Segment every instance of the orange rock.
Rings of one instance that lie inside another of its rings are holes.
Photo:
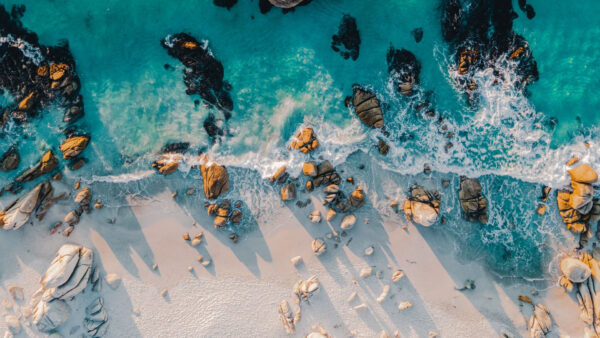
[[[67,139],[60,145],[60,149],[63,154],[63,158],[68,160],[77,157],[87,146],[91,137],[83,135],[85,136],[72,136]]]
[[[201,165],[200,169],[203,179],[204,190],[205,194],[208,199],[215,199],[219,196],[227,192],[229,188],[228,172],[224,166],[220,166],[216,164],[209,165]]]
[[[567,166],[571,166],[578,162],[579,160],[580,159],[576,156],[573,156],[566,164]]]
[[[585,164],[581,164],[576,167],[568,171],[572,180],[581,183],[594,184],[598,179],[598,175],[589,165]]]
[[[520,295],[518,296],[518,300],[528,303],[532,303],[532,301],[528,296]]]
[[[37,70],[37,75],[40,76],[47,76],[48,74],[48,66],[46,65],[40,65]]]
[[[511,52],[510,59],[515,59],[519,58],[525,53],[525,49],[521,46],[519,46],[512,54]]]
[[[190,41],[185,41],[187,42],[183,42],[181,45],[182,48],[191,49],[196,49],[198,47],[198,43]]]
[[[28,96],[21,100],[18,106],[18,109],[21,110],[28,110],[32,108],[35,102],[34,101],[34,92],[31,92]]]
[[[69,66],[66,64],[58,64],[52,63],[50,66],[50,79],[56,81],[56,80],[60,80],[65,74],[65,73],[69,71]]]
[[[304,153],[309,153],[319,147],[319,143],[312,127],[305,127],[296,135],[296,139],[290,144],[289,149],[297,149]]]

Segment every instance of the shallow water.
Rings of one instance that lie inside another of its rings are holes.
[[[599,9],[600,5],[592,0],[571,3],[530,0],[538,15],[529,21],[519,9],[514,30],[528,40],[540,71],[540,80],[529,87],[530,96],[506,86],[495,86],[488,71],[481,71],[476,80],[481,90],[481,106],[474,110],[453,87],[453,75],[446,45],[441,38],[438,1],[384,1],[375,6],[372,2],[357,0],[316,0],[285,15],[275,9],[265,15],[260,14],[257,1],[241,1],[230,10],[214,6],[211,1],[82,1],[68,2],[39,0],[23,2],[27,9],[22,23],[37,33],[42,44],[55,44],[62,39],[68,40],[81,80],[86,114],[82,122],[92,134],[92,142],[85,155],[91,162],[71,177],[82,176],[89,182],[117,183],[109,190],[126,187],[126,191],[147,189],[150,164],[161,147],[169,142],[186,141],[222,163],[245,170],[254,169],[265,178],[284,162],[296,169],[307,156],[287,151],[286,144],[301,125],[313,124],[322,146],[312,157],[331,159],[337,166],[345,163],[348,156],[360,148],[369,154],[368,160],[399,174],[419,174],[425,164],[457,181],[459,175],[480,176],[491,207],[490,224],[483,228],[460,220],[455,193],[448,193],[449,234],[454,235],[460,256],[470,260],[482,255],[500,274],[534,277],[544,270],[551,253],[565,245],[558,229],[563,226],[554,207],[546,218],[534,213],[541,183],[559,187],[567,182],[563,164],[574,154],[600,168],[597,106],[599,102],[593,90],[600,87],[597,44],[600,34],[592,8]],[[210,109],[193,103],[199,97],[186,95],[181,64],[166,53],[159,43],[166,35],[183,31],[208,42],[209,48],[225,67],[225,80],[232,84],[233,114],[227,125],[230,135],[212,147],[202,124]],[[390,89],[385,55],[390,45],[411,50],[422,63],[420,95],[434,91],[436,108],[454,134],[452,150],[444,152],[446,141],[435,121],[416,115],[405,98]],[[375,90],[386,108],[384,112],[391,150],[387,157],[380,156],[373,144],[381,134],[362,125],[343,103],[355,82]],[[58,148],[61,114],[50,110],[25,128],[24,136],[15,134],[23,160],[19,171],[38,160],[40,149]],[[345,60],[329,47],[344,12],[356,18],[362,41],[358,61]],[[422,26],[425,38],[416,44],[410,31]],[[0,173],[0,183],[7,184],[15,173]],[[552,130],[546,121],[555,117],[559,124]],[[237,182],[236,192],[245,184],[252,190],[253,184]],[[11,144],[2,140],[2,151]],[[190,180],[199,176],[192,172],[187,176]],[[505,76],[512,76],[507,63]],[[268,208],[271,202],[256,207]],[[166,70],[165,63],[176,69]]]

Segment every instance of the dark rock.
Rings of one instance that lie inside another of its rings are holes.
[[[20,156],[15,146],[12,146],[4,153],[0,159],[0,171],[4,171],[5,172],[13,170],[17,168],[20,162]]]
[[[418,43],[422,41],[424,33],[422,28],[419,27],[411,31],[411,33],[413,37],[414,38],[416,43]]]
[[[380,154],[385,155],[389,152],[390,147],[389,146],[383,139],[379,139],[378,144],[378,149],[380,153]]]
[[[421,64],[411,52],[405,49],[398,50],[391,46],[387,54],[388,71],[393,81],[395,89],[404,95],[408,95],[412,94],[413,86],[419,83],[419,77],[421,68]]]
[[[375,94],[357,85],[353,85],[353,94],[352,101],[356,114],[363,123],[373,128],[384,128],[383,114],[380,106],[380,102]]]
[[[25,182],[30,181],[36,178],[53,170],[58,165],[58,160],[51,150],[43,154],[43,155],[39,162],[33,167],[29,169],[20,175],[14,180],[17,182]]]
[[[344,59],[352,58],[352,60],[356,60],[359,55],[359,48],[361,43],[359,30],[358,30],[355,18],[347,14],[346,13],[343,17],[338,29],[338,33],[332,37],[332,41],[331,46],[334,51],[340,53]]]
[[[317,176],[314,178],[313,183],[316,188],[322,185],[327,185],[334,184],[339,185],[341,181],[341,177],[339,175],[335,170],[329,161],[325,161],[317,166]]]
[[[215,6],[227,8],[228,10],[232,8],[236,3],[237,5],[238,0],[213,0],[213,2]]]
[[[442,17],[442,35],[445,41],[451,41],[455,39],[459,33],[462,19],[461,16],[462,12],[461,7],[459,0],[443,0]]]
[[[484,224],[488,222],[487,200],[482,194],[482,189],[478,180],[461,177],[459,194],[459,198],[463,212],[463,217],[469,221],[478,221]]]

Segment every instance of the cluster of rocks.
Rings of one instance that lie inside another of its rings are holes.
[[[594,189],[592,185],[598,180],[598,175],[588,164],[580,164],[568,171],[571,178],[571,189],[562,189],[557,192],[557,205],[562,219],[568,229],[575,233],[582,233],[588,231],[590,222],[598,221],[600,218],[600,201],[594,198]]]
[[[187,87],[186,93],[189,95],[198,94],[207,105],[215,108],[222,112],[226,121],[230,118],[233,107],[233,101],[230,94],[231,86],[228,82],[224,81],[224,68],[221,62],[217,60],[207,46],[202,44],[193,37],[185,33],[179,33],[168,36],[162,40],[161,45],[167,50],[169,55],[177,59],[186,67],[184,70],[184,81]],[[204,122],[204,127],[209,136],[213,139],[224,134],[223,129],[217,125],[217,121],[212,112]]]
[[[440,211],[440,195],[438,191],[430,192],[415,184],[410,190],[410,197],[405,202],[403,206],[404,215],[407,219],[424,226],[430,226],[437,222]]]
[[[513,31],[513,19],[519,15],[513,10],[512,1],[505,0],[489,2],[483,1],[476,1],[467,5],[457,0],[444,0],[442,6],[442,35],[445,41],[451,44],[456,52],[457,69],[460,76],[457,80],[457,84],[464,89],[472,100],[476,86],[473,77],[475,71],[488,68],[495,69],[506,54],[514,64],[517,79],[513,85],[524,87],[529,83],[538,79],[538,73],[537,66],[527,42],[524,38]],[[523,0],[519,4],[528,14],[533,12],[533,8],[528,7]],[[495,72],[495,76],[502,77],[501,72]]]
[[[343,17],[338,29],[338,33],[332,36],[332,41],[331,46],[334,51],[339,53],[345,59],[353,58],[351,60],[357,60],[361,41],[355,18],[347,14],[346,13]]]
[[[326,160],[318,164],[313,161],[309,161],[304,163],[302,169],[303,174],[309,177],[309,179],[306,184],[307,191],[313,191],[315,187],[325,186],[332,185],[340,185],[341,181],[341,178],[331,163],[327,160]]]
[[[96,287],[100,282],[99,270],[93,267],[93,250],[82,246],[73,244],[65,244],[58,251],[55,257],[41,279],[41,288],[32,295],[31,306],[33,315],[32,322],[40,332],[49,332],[54,330],[68,319],[71,310],[66,301],[81,293],[89,283]],[[95,336],[104,332],[100,324],[96,326]]]
[[[586,333],[586,337],[596,337],[600,335],[600,267],[599,254],[598,250],[594,250],[593,255],[586,253],[564,257],[560,262],[560,270],[562,274],[558,283],[576,297],[579,304],[580,312],[580,318],[587,326],[585,329]]]
[[[206,203],[205,206],[207,210],[209,216],[215,216],[214,223],[215,228],[223,228],[229,223],[236,225],[241,223],[243,215],[241,208],[243,203],[240,201],[236,201],[233,205],[236,209],[232,208],[232,204],[229,200],[225,199],[219,203],[210,204],[212,203]]]
[[[473,222],[480,222],[484,224],[488,223],[488,215],[487,200],[483,195],[481,185],[479,180],[467,178],[463,176],[460,180],[459,200],[463,211],[462,216],[467,220]]]
[[[313,276],[305,280],[300,280],[293,286],[293,295],[295,303],[298,305],[298,309],[294,313],[291,309],[289,302],[286,300],[282,301],[278,309],[279,317],[284,328],[288,334],[294,333],[296,324],[301,320],[301,308],[300,306],[303,301],[307,301],[312,295],[318,291],[319,287],[319,282],[317,276]]]
[[[319,143],[316,135],[312,127],[308,126],[303,128],[302,130],[298,132],[295,138],[291,143],[288,148],[290,149],[296,149],[301,151],[301,152],[306,154],[311,152],[319,147]]]
[[[408,96],[412,94],[414,85],[419,83],[419,77],[421,69],[421,65],[413,53],[405,49],[398,50],[392,46],[388,51],[387,56],[388,72],[392,79],[394,87],[397,91],[403,95]]]
[[[60,147],[65,159],[71,161],[72,165],[81,160],[76,157],[88,146],[89,137],[77,132],[75,124],[84,114],[83,99],[80,93],[80,80],[75,70],[75,62],[66,42],[56,46],[45,46],[40,44],[35,33],[22,26],[21,19],[25,10],[25,6],[14,6],[9,14],[4,6],[0,4],[0,34],[5,40],[0,43],[0,52],[3,56],[0,60],[0,88],[15,98],[14,102],[3,109],[0,113],[0,128],[4,128],[10,121],[21,124],[33,118],[46,108],[57,105],[64,110],[63,120],[65,124],[63,128],[66,139]],[[4,171],[11,171],[18,167],[20,160],[16,144],[13,144],[1,157],[0,169]],[[77,136],[86,138],[85,140],[73,138]]]

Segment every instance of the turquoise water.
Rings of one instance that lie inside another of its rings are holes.
[[[282,162],[296,168],[306,157],[286,150],[290,138],[302,124],[313,124],[323,147],[315,154],[341,165],[358,148],[369,153],[372,161],[401,174],[418,174],[426,163],[440,173],[483,175],[493,207],[490,225],[484,228],[459,222],[447,230],[466,246],[460,246],[474,257],[484,250],[488,261],[503,273],[531,258],[544,262],[547,252],[539,246],[544,242],[559,242],[556,228],[561,226],[557,214],[541,221],[534,213],[534,202],[527,208],[508,199],[516,194],[535,200],[542,183],[558,187],[566,182],[563,163],[575,153],[600,168],[600,157],[597,151],[598,99],[595,90],[600,87],[600,69],[595,66],[600,57],[596,46],[600,32],[594,16],[600,4],[591,0],[572,3],[530,0],[538,15],[529,21],[519,9],[514,30],[528,39],[540,71],[540,80],[529,87],[530,96],[503,86],[493,86],[489,72],[483,71],[475,78],[482,92],[481,107],[471,109],[463,95],[455,91],[448,49],[441,37],[438,1],[403,1],[317,0],[286,15],[274,10],[262,16],[257,1],[241,1],[229,11],[215,6],[209,0],[157,1],[19,1],[27,6],[23,24],[37,33],[42,44],[55,44],[62,39],[68,40],[81,80],[86,114],[81,123],[92,133],[92,142],[85,155],[91,162],[76,174],[90,180],[123,182],[151,175],[150,166],[160,148],[168,142],[186,141],[227,165],[257,170],[263,177],[272,173]],[[181,64],[161,47],[160,42],[166,35],[184,31],[207,43],[212,52],[224,64],[226,80],[232,84],[233,114],[227,124],[231,134],[220,143],[212,146],[202,124],[210,111],[186,94]],[[387,74],[386,53],[390,45],[412,51],[422,64],[420,92],[434,91],[436,108],[454,134],[452,150],[444,152],[447,140],[439,131],[439,125],[414,113],[406,99],[392,90]],[[375,90],[385,106],[384,112],[391,150],[386,158],[379,155],[373,145],[380,134],[361,125],[343,102],[355,82]],[[58,146],[61,114],[50,110],[25,128],[27,138],[17,135],[23,160],[19,170],[35,162],[41,150]],[[358,61],[345,60],[330,48],[331,40],[344,13],[355,16],[362,39]],[[423,27],[424,39],[416,44],[410,32],[417,27]],[[541,263],[534,268],[520,270],[515,273],[530,276],[544,267]],[[0,181],[6,185],[14,174],[0,173]],[[559,120],[555,129],[548,127],[548,118]],[[175,68],[166,71],[165,63]],[[584,140],[593,146],[585,149]],[[7,7],[17,2],[5,1]]]

